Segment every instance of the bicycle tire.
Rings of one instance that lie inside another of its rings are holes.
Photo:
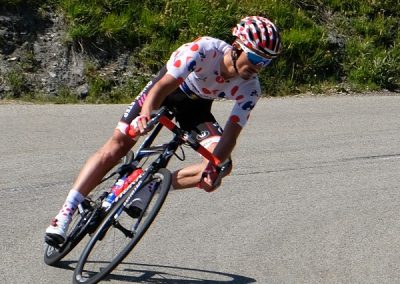
[[[60,245],[59,247],[53,246],[45,242],[44,247],[44,261],[47,265],[52,266],[57,266],[60,260],[64,258],[68,253],[80,243],[87,233],[90,233],[94,231],[92,228],[88,228],[87,224],[92,221],[92,215],[95,209],[91,207],[91,211],[86,213],[85,216],[80,215],[77,210],[73,217],[65,243]],[[90,195],[93,200],[98,199],[101,194],[107,190],[111,189],[115,181],[111,179],[105,183],[100,184],[92,191]],[[119,165],[128,165],[133,159],[133,152],[129,151],[126,156],[124,156]],[[109,173],[112,177],[115,173],[115,169],[118,169],[118,167],[112,169]],[[86,198],[86,202],[91,203],[90,199]]]
[[[155,190],[159,193],[153,196],[143,214],[147,213],[145,217],[140,221],[129,216],[124,209],[125,203],[134,187],[127,192],[115,205],[111,211],[109,212],[87,244],[83,251],[75,269],[72,282],[76,284],[81,283],[90,284],[98,282],[104,278],[120,264],[138,243],[152,223],[160,210],[168,194],[172,180],[172,176],[169,170],[163,168],[144,182],[142,187],[153,179],[162,179]],[[124,216],[131,222],[140,222],[136,232],[128,242],[127,244],[117,251],[115,256],[107,255],[108,251],[105,247],[104,249],[107,250],[105,257],[113,258],[110,261],[101,259],[91,255],[93,253],[95,254],[108,244],[108,240],[102,239],[109,237],[114,239],[110,250],[115,250],[114,246],[119,244],[120,239],[113,234],[124,234],[121,230],[117,228],[114,218],[118,215],[117,220],[119,223]],[[112,233],[109,231],[115,229]],[[94,268],[99,264],[99,267]]]

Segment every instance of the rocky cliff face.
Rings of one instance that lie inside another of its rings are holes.
[[[67,89],[75,93],[80,98],[85,97],[90,89],[85,79],[86,65],[89,61],[92,66],[96,66],[96,70],[101,74],[113,77],[117,82],[129,77],[128,62],[128,53],[122,53],[113,56],[98,47],[97,54],[84,52],[82,47],[69,41],[65,29],[66,25],[62,16],[51,10],[44,10],[36,11],[29,7],[16,11],[8,11],[0,8],[0,99],[10,94],[15,97],[28,92],[41,93],[45,95],[57,95],[62,90]]]

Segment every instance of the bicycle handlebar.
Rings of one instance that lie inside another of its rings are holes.
[[[222,168],[221,164],[222,164],[220,160],[204,147],[188,133],[183,130],[176,125],[173,121],[167,117],[170,116],[174,113],[166,107],[164,106],[158,110],[152,113],[151,118],[148,122],[145,131],[149,131],[158,123],[160,123],[178,136],[190,145],[193,149],[199,153],[208,160],[215,166],[218,168]],[[129,129],[128,134],[130,137],[134,138],[139,134],[133,129]]]
[[[232,163],[231,159],[227,159],[226,161],[222,162],[214,155],[203,146],[189,134],[181,129],[174,123],[168,118],[164,115],[161,115],[158,119],[160,123],[179,136],[186,142],[196,151],[212,163],[216,168],[218,175],[213,184],[218,185],[221,183],[223,177],[225,172],[229,169]]]
[[[180,139],[187,144],[196,151],[209,161],[215,166],[217,174],[218,174],[213,184],[218,186],[221,182],[222,178],[225,176],[225,172],[230,168],[231,164],[230,158],[223,162],[212,153],[203,146],[188,132],[183,130],[174,123],[171,119],[174,113],[169,109],[164,106],[158,110],[152,112],[151,118],[147,123],[145,130],[145,133],[149,131],[158,123],[169,129],[172,132]],[[139,132],[132,127],[129,129],[128,134],[130,137],[134,138],[139,135]]]
[[[158,121],[174,133],[181,137],[184,141],[188,143],[193,149],[199,153],[208,160],[213,163],[213,165],[218,167],[221,163],[221,161],[203,146],[190,135],[184,131],[179,128],[178,126],[165,116],[161,116]]]

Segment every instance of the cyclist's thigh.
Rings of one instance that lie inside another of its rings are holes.
[[[221,138],[223,130],[218,123],[219,122],[205,122],[200,124],[196,126],[196,128],[191,131],[197,141],[210,152],[213,153],[215,149]],[[230,164],[228,168],[223,176],[230,174],[232,167],[232,158],[229,156]],[[209,163],[208,159],[203,158],[202,164],[205,165]]]
[[[216,145],[220,140],[223,131],[218,122],[217,121],[211,122],[213,121],[207,121],[199,124],[194,127],[191,131],[192,134],[199,143],[210,151],[212,152],[214,149]]]
[[[194,99],[190,98],[183,93],[179,94],[177,92],[168,100],[167,104],[175,103],[176,113],[176,118],[181,128],[192,133],[195,139],[205,147],[208,148],[215,144],[219,141],[223,131],[222,129],[211,112],[212,100],[210,100],[199,98]]]

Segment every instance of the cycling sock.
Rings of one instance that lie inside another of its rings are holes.
[[[75,190],[70,190],[70,191],[63,205],[56,218],[59,219],[67,219],[65,218],[71,219],[75,211],[80,203],[84,201],[85,197],[79,192]]]

